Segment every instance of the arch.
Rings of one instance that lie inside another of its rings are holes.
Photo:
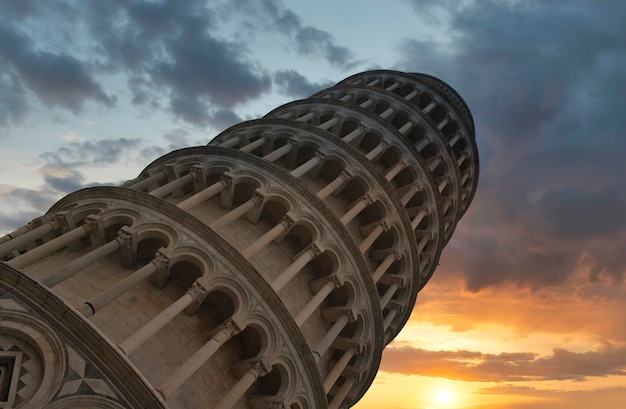
[[[392,145],[387,147],[387,148],[379,158],[378,157],[377,163],[381,164],[385,171],[393,167],[400,159],[403,156],[399,149]]]
[[[324,162],[320,168],[318,175],[319,178],[327,182],[331,182],[336,179],[347,166],[346,161],[339,157],[335,155],[327,155]]]
[[[369,187],[366,181],[360,176],[353,176],[341,189],[338,194],[344,196],[348,201],[348,203],[352,203],[360,199],[366,195],[369,191]]]
[[[202,309],[204,314],[208,315],[207,319],[215,323],[215,328],[234,316],[237,311],[237,301],[230,292],[220,290],[212,289],[203,300],[202,305]]]
[[[316,238],[315,230],[311,229],[308,223],[302,222],[298,222],[289,230],[285,237],[288,238],[294,247],[294,255],[306,248],[314,242]]]
[[[259,220],[267,223],[271,226],[278,224],[285,215],[291,210],[291,203],[282,197],[277,195],[272,195],[267,197],[262,206],[259,217]]]
[[[357,216],[358,219],[363,226],[372,223],[383,220],[386,215],[386,210],[384,205],[380,200],[376,200],[363,209]]]
[[[138,212],[125,209],[116,209],[109,212],[105,212],[101,217],[104,227],[104,238],[106,242],[110,241],[116,238],[120,229],[125,226],[131,227],[141,218]]]

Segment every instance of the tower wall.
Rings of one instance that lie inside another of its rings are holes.
[[[44,326],[58,347],[38,373],[57,368],[42,400],[61,408],[97,400],[98,407],[243,408],[347,408],[360,399],[374,379],[384,346],[396,336],[412,312],[417,294],[431,277],[443,248],[473,198],[479,173],[473,121],[465,103],[451,87],[434,77],[390,71],[368,71],[349,78],[308,98],[281,106],[262,118],[235,125],[204,146],[179,149],[152,162],[139,176],[118,187],[89,188],[68,195],[53,206],[48,213],[0,240],[0,256],[5,260],[0,285],[6,291],[0,300],[0,313],[12,318],[26,316]],[[5,351],[34,348],[28,336],[16,330],[0,335]],[[115,370],[133,372],[133,384],[121,382]],[[61,317],[71,317],[76,328],[70,338]],[[44,297],[56,306],[53,311],[39,305]],[[88,340],[107,354],[94,355]],[[21,408],[33,397],[22,391]],[[29,295],[36,287],[39,299]]]

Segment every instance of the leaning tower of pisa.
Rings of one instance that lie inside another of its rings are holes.
[[[478,160],[472,116],[462,98],[446,83],[429,75],[380,70],[357,74],[306,99],[283,105],[260,119],[238,124],[216,136],[208,145],[179,149],[154,160],[135,178],[118,187],[97,187],[80,190],[63,198],[44,215],[0,239],[0,347],[0,408],[135,408],[290,409],[349,408],[362,397],[375,377],[384,347],[396,336],[410,315],[418,294],[432,275],[442,251],[473,198],[478,178]]]

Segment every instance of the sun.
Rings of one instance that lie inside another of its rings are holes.
[[[437,392],[436,397],[437,402],[441,404],[446,404],[450,403],[452,399],[452,395],[450,391],[445,389],[442,389]]]

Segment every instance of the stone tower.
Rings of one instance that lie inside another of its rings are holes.
[[[473,120],[465,103],[449,85],[429,75],[380,70],[357,74],[308,98],[281,106],[260,119],[241,123],[221,133],[209,145],[180,149],[151,162],[139,176],[119,186],[82,189],[60,200],[45,214],[0,240],[0,317],[0,407],[25,408],[255,408],[349,408],[364,395],[377,372],[383,348],[396,336],[410,315],[418,293],[431,277],[444,247],[473,198],[478,178],[478,160]]]

